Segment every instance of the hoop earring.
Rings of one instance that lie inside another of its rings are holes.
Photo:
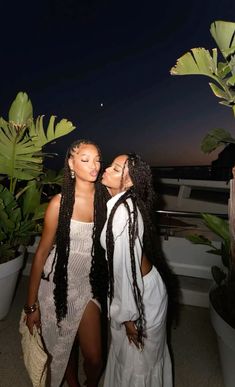
[[[75,174],[74,170],[71,169],[70,172],[71,179],[75,179]]]

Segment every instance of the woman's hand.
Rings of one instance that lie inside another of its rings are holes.
[[[31,313],[26,315],[26,324],[31,334],[33,334],[33,327],[34,325],[38,328],[36,329],[40,329],[41,325],[41,322],[40,313],[39,309],[36,309],[35,311]]]
[[[141,344],[138,340],[138,332],[134,321],[127,321],[123,323],[125,324],[126,332],[130,345],[133,342],[138,349],[142,349],[142,345]]]

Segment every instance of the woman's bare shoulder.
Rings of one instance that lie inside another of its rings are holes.
[[[61,199],[61,194],[56,194],[58,195],[53,196],[49,203],[47,208],[47,212],[51,212],[54,211],[58,212],[60,207]]]

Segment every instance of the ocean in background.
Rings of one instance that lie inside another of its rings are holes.
[[[224,167],[218,166],[208,165],[204,166],[200,165],[198,166],[156,166],[151,167],[152,173],[154,179],[166,178],[181,179],[186,179],[207,180],[228,181],[231,179],[232,175],[231,171],[231,167],[225,166]]]

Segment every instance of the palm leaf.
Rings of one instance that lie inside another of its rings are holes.
[[[211,77],[216,80],[217,64],[214,59],[215,57],[211,57],[209,51],[204,48],[194,48],[179,58],[175,66],[171,68],[170,73],[172,75],[203,75]]]
[[[213,83],[210,82],[209,85],[211,88],[213,92],[216,97],[221,98],[226,100],[227,99],[227,95],[223,90]]]
[[[235,50],[235,35],[234,37],[235,29],[235,23],[231,22],[220,21],[216,21],[211,24],[210,28],[210,32],[212,36],[220,50],[222,54],[225,58],[226,59],[232,54],[234,54]]]

